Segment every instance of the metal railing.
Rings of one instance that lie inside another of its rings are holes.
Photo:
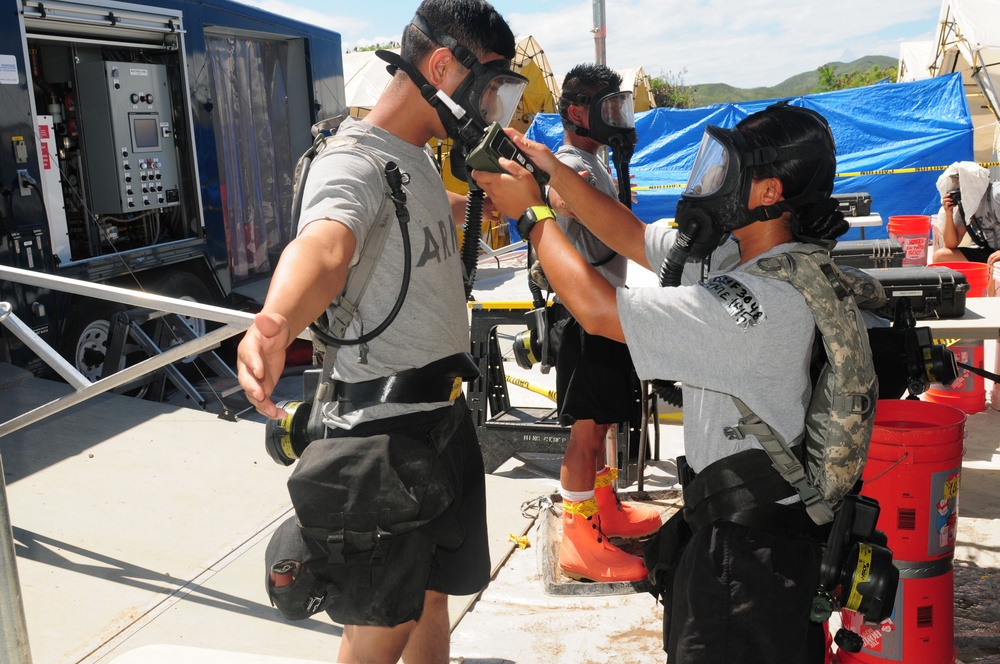
[[[141,378],[170,364],[212,349],[225,340],[244,332],[253,321],[253,315],[224,308],[76,280],[15,268],[0,266],[0,279],[12,282],[153,310],[220,323],[222,326],[200,337],[181,343],[92,383],[16,316],[10,304],[0,301],[0,323],[59,374],[75,390],[0,424],[0,438],[88,399]],[[2,460],[0,455],[0,661],[12,664],[32,664],[5,486]]]

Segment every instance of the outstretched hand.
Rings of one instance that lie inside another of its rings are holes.
[[[239,383],[244,390],[248,400],[260,413],[271,419],[279,419],[287,416],[286,412],[276,406],[270,397],[276,384],[280,378],[285,364],[285,350],[291,341],[288,323],[284,317],[276,314],[259,313],[255,317],[253,325],[248,329],[237,350],[237,366]]]

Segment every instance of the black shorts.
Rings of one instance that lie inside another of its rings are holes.
[[[799,664],[823,664],[825,652],[824,625],[810,621],[811,601],[819,582],[822,551],[819,543],[785,537],[727,522],[716,522],[695,533],[683,551],[675,572],[671,605],[663,609],[670,612],[670,630],[667,639],[668,662],[682,664],[715,664],[721,662],[761,663],[792,662]]]
[[[448,465],[456,480],[454,501],[443,513],[421,528],[420,531],[442,530],[458,534],[461,544],[451,549],[435,545],[429,538],[423,538],[427,546],[434,547],[429,570],[409,568],[405,578],[406,587],[400,587],[396,596],[419,594],[420,600],[427,589],[450,595],[469,595],[479,592],[487,585],[491,572],[487,527],[485,473],[480,446],[470,412],[466,407],[466,414],[440,458]],[[398,432],[417,437],[423,432],[429,432],[450,409],[444,408],[431,411],[411,414],[362,423],[350,430],[329,430],[328,437],[361,437]]]
[[[989,256],[993,254],[996,250],[986,247],[975,246],[973,247],[959,247],[957,248],[965,257],[969,262],[987,263]]]
[[[557,404],[560,423],[564,426],[572,425],[576,420],[592,420],[599,424],[612,424],[639,419],[639,385],[627,346],[623,343],[585,332],[573,317],[558,318],[564,307],[558,306],[550,312],[558,321],[553,326],[553,332],[557,337],[556,374]]]

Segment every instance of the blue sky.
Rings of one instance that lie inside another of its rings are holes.
[[[773,86],[793,75],[836,61],[848,62],[865,55],[886,55],[898,59],[900,42],[932,40],[942,0],[839,0],[829,3],[782,0],[605,0],[607,65],[617,69],[643,67],[650,76],[668,75],[687,84],[725,83],[738,87]],[[519,38],[530,35],[540,42],[558,79],[576,63],[595,60],[593,0],[494,0],[493,4],[506,18]],[[242,0],[250,4],[340,32],[345,48],[397,40],[418,4],[418,0]]]

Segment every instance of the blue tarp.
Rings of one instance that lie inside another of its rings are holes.
[[[872,199],[872,212],[882,215],[883,226],[866,228],[865,238],[887,237],[886,224],[890,216],[905,214],[935,214],[941,206],[935,183],[942,170],[953,162],[973,160],[973,130],[960,73],[921,81],[879,85],[791,98],[790,103],[819,111],[830,123],[838,148],[838,175],[834,193],[868,192]],[[706,125],[731,127],[748,115],[763,109],[777,100],[762,100],[692,109],[657,108],[636,116],[638,144],[629,168],[640,191],[633,212],[646,223],[673,216]],[[562,143],[563,131],[557,114],[538,114],[526,135],[555,149]],[[851,173],[916,168],[918,172],[859,175]],[[854,228],[843,239],[858,239],[859,229]]]

